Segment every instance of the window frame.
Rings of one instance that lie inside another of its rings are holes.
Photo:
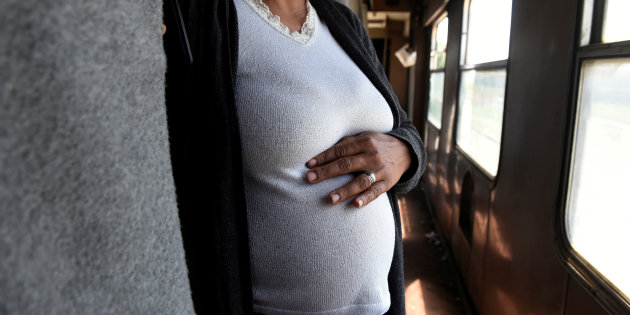
[[[429,115],[431,100],[431,87],[430,80],[433,73],[441,72],[444,76],[444,82],[446,82],[446,60],[443,68],[431,69],[432,57],[431,55],[434,51],[434,35],[437,36],[437,27],[444,19],[448,18],[448,11],[445,11],[432,23],[430,40],[431,40],[430,48],[429,61],[429,80],[427,98],[427,115],[426,120],[429,126],[435,129],[439,133],[442,128],[442,122],[440,122],[440,127],[436,126],[434,123],[429,120]],[[445,88],[443,82],[442,95],[442,111],[440,116],[440,120],[443,120],[444,114],[444,104]],[[449,48],[448,39],[448,32],[447,34],[447,44],[444,50],[445,56],[445,60],[446,58],[446,52]],[[449,33],[450,31],[450,19],[447,22],[447,27],[449,27]],[[435,45],[437,46],[437,42]]]
[[[623,293],[573,248],[568,237],[566,218],[568,208],[573,159],[577,132],[581,82],[582,82],[582,66],[586,60],[597,60],[630,57],[630,40],[611,43],[602,43],[602,35],[605,7],[605,0],[594,0],[593,12],[590,28],[591,32],[587,37],[591,39],[587,45],[582,46],[580,41],[584,7],[585,0],[582,0],[579,6],[576,33],[574,44],[573,72],[571,94],[565,129],[564,153],[560,186],[557,203],[558,207],[555,218],[555,240],[557,252],[561,260],[571,275],[597,299],[599,303],[612,313],[625,313],[630,312],[630,297]]]
[[[510,24],[510,39],[508,43],[508,54],[507,59],[500,60],[476,64],[466,64],[466,60],[468,51],[468,41],[470,5],[472,0],[463,0],[463,15],[462,28],[459,33],[460,35],[460,57],[458,70],[458,77],[455,116],[453,128],[453,144],[455,151],[468,160],[493,186],[499,174],[501,167],[501,157],[503,150],[503,142],[505,126],[505,113],[507,96],[510,53],[510,43],[512,39],[511,32],[512,32],[511,21]],[[506,75],[506,79],[503,97],[503,112],[501,124],[501,141],[499,145],[499,154],[496,174],[493,175],[487,170],[474,158],[458,144],[457,137],[459,126],[460,102],[460,95],[463,73],[465,71],[484,71],[501,70],[505,69]],[[513,16],[513,10],[509,13]],[[509,20],[512,21],[512,16]]]

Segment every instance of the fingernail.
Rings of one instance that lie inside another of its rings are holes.
[[[359,199],[358,202],[358,207],[362,207],[363,205],[363,200]]]
[[[340,198],[341,197],[337,194],[333,194],[332,196],[331,194],[331,199],[333,203],[336,203]]]
[[[308,166],[306,167],[311,167],[315,165],[316,164],[316,160],[314,159],[309,160],[306,164]]]
[[[310,181],[314,181],[317,177],[317,175],[315,173],[311,172],[310,171],[307,175],[308,180]]]

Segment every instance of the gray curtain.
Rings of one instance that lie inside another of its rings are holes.
[[[189,314],[193,312],[182,244],[170,163],[164,99],[165,58],[161,40],[162,1],[115,0],[110,1],[52,0],[1,0],[0,5],[0,314]]]

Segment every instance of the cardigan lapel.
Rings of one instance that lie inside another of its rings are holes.
[[[166,100],[172,163],[184,246],[195,310],[197,314],[252,314],[252,301],[249,262],[248,236],[242,167],[241,146],[234,100],[233,83],[237,59],[238,30],[234,3],[230,0],[181,0],[182,7],[187,11],[186,16],[194,62],[191,66],[186,58],[181,58],[182,52],[178,39],[172,31],[165,39],[165,49],[167,53]]]

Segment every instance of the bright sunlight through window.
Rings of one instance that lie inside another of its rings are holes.
[[[630,273],[626,270],[630,264],[630,252],[625,245],[630,238],[630,204],[627,199],[628,180],[630,176],[630,112],[630,58],[614,59],[589,60],[582,63],[582,70],[573,156],[566,215],[566,222],[568,238],[573,248],[604,276],[628,296],[630,292]]]
[[[491,176],[496,176],[499,162],[504,104],[505,86],[507,71],[507,62],[509,47],[512,0],[471,0],[467,3],[462,33],[462,58],[458,106],[456,144],[472,159]]]
[[[510,33],[512,1],[506,0],[472,0],[469,7],[467,41],[466,50],[466,56],[464,64],[469,65],[508,59],[508,52]]]
[[[602,40],[604,43],[612,42],[630,40],[630,19],[628,19],[628,13],[630,13],[630,0],[607,0],[603,27]]]
[[[428,115],[428,120],[439,129],[441,125],[443,105],[444,83],[447,41],[448,35],[448,17],[444,17],[443,19],[439,20],[433,28],[432,35],[432,43],[430,68],[431,72],[430,79],[430,89]]]

